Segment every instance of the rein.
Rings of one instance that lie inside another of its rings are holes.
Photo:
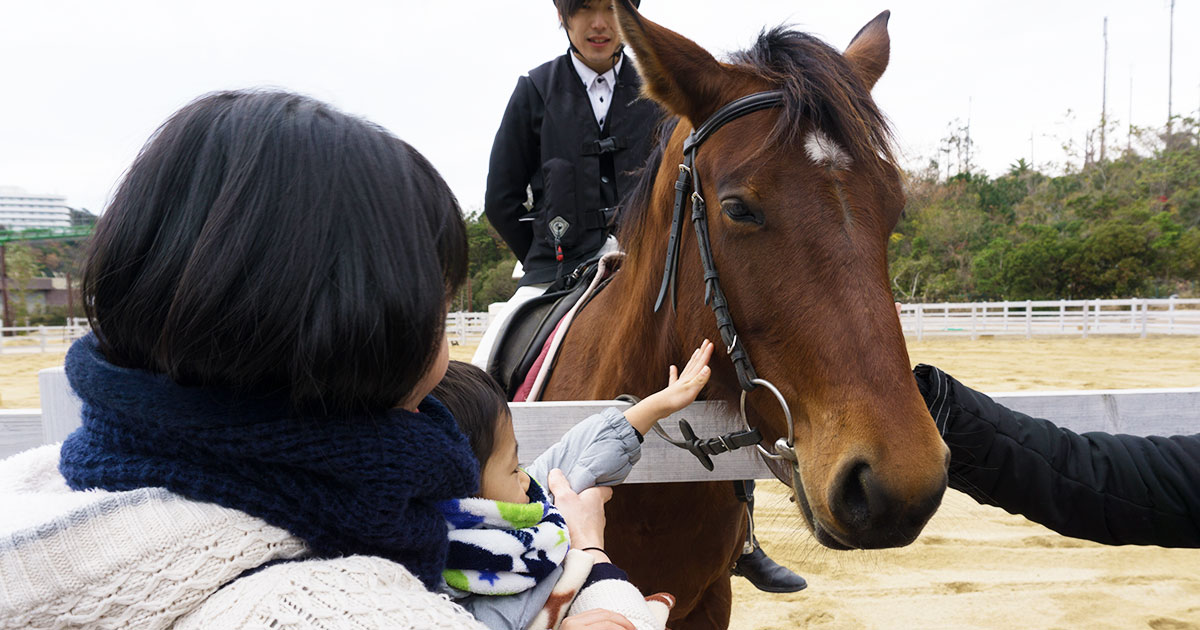
[[[669,293],[673,309],[677,307],[676,283],[684,210],[689,200],[692,206],[691,220],[696,233],[706,289],[704,301],[711,307],[726,351],[734,365],[742,392],[740,410],[747,429],[707,439],[698,438],[687,420],[680,420],[680,428],[684,440],[671,439],[657,423],[652,428],[663,438],[674,445],[691,451],[707,470],[713,470],[711,456],[754,444],[764,458],[791,461],[794,476],[798,475],[792,419],[789,407],[778,389],[768,381],[758,378],[746,349],[741,342],[731,315],[728,302],[721,288],[712,250],[708,226],[706,202],[701,194],[699,173],[695,166],[696,155],[701,145],[725,124],[751,113],[784,106],[784,94],[780,89],[756,93],[736,99],[720,108],[686,138],[683,148],[683,158],[676,183],[673,214],[668,243],[665,269],[654,310],[658,312]],[[772,392],[784,411],[788,429],[788,437],[777,440],[774,453],[761,446],[762,436],[758,429],[749,427],[745,410],[746,395],[760,385]]]

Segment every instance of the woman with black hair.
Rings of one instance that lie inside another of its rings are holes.
[[[66,375],[83,403],[82,426],[62,444],[33,449],[0,463],[0,608],[0,628],[180,628],[483,628],[467,612],[428,590],[438,586],[447,551],[447,532],[436,502],[475,493],[479,471],[472,450],[443,405],[428,395],[447,368],[447,346],[443,328],[448,299],[465,276],[467,238],[457,202],[436,170],[412,147],[381,129],[314,100],[288,93],[246,91],[206,95],[174,114],[151,138],[128,172],[91,239],[83,285],[84,302],[94,333],[76,343],[66,357]]]

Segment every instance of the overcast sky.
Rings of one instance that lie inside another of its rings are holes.
[[[203,92],[270,85],[306,93],[385,126],[423,152],[444,175],[467,211],[481,206],[491,140],[518,75],[566,50],[550,0],[343,0],[339,2],[232,0],[0,0],[0,184],[67,196],[69,205],[99,210],[147,137],[168,115]],[[1137,125],[1162,125],[1166,119],[1169,0],[1099,1],[844,0],[836,2],[769,0],[644,0],[644,15],[695,40],[719,56],[749,45],[761,27],[789,23],[843,49],[860,27],[884,9],[891,9],[892,64],[875,89],[876,99],[895,126],[907,166],[926,164],[954,120],[970,120],[978,164],[995,175],[1022,156],[1039,163],[1063,161],[1061,142],[1073,137],[1078,145],[1100,115],[1104,16],[1109,16],[1109,116],[1123,127],[1130,119],[1130,79],[1133,75],[1132,120]],[[1177,0],[1174,111],[1194,116],[1200,104],[1200,0]],[[1110,144],[1124,145],[1123,130]]]

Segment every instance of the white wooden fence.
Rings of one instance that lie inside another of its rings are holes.
[[[1005,302],[910,304],[902,305],[901,320],[905,334],[918,340],[931,336],[961,336],[977,339],[983,336],[1007,336],[1064,335],[1086,337],[1097,335],[1137,335],[1143,337],[1149,334],[1200,335],[1200,299],[1134,299],[1115,300],[1072,300]]]
[[[1002,404],[1035,416],[1049,418],[1077,432],[1101,431],[1147,435],[1193,434],[1200,432],[1200,387],[1185,389],[999,393],[992,396]],[[43,409],[0,411],[0,458],[34,446],[63,440],[80,422],[80,403],[69,390],[63,368],[50,368],[39,373]],[[714,457],[715,471],[707,472],[690,453],[670,445],[651,433],[645,440],[642,459],[627,481],[632,483],[773,478],[753,449],[744,449]],[[612,401],[565,401],[512,404],[516,436],[521,446],[521,460],[527,463],[559,439],[566,430],[587,416],[609,406],[625,408],[628,404]],[[678,419],[686,418],[703,438],[738,429],[737,415],[720,403],[697,402],[661,423],[670,434],[678,437]]]
[[[491,315],[487,313],[461,312],[452,312],[447,315],[446,322],[446,333],[453,345],[464,345],[470,343],[476,343],[484,334],[491,320]]]
[[[1063,335],[1082,336],[1114,334],[1129,335],[1165,334],[1200,335],[1200,299],[1136,299],[1098,300],[907,304],[902,306],[901,319],[905,334],[921,340],[927,336],[968,336],[975,340],[982,336],[1005,335],[1032,337],[1036,335]],[[72,341],[86,334],[90,328],[83,325],[0,328],[0,353],[65,352]],[[489,313],[451,312],[446,317],[446,334],[454,345],[475,344],[483,335],[492,318]]]
[[[54,352],[65,352],[73,341],[87,334],[90,329],[84,319],[82,324],[67,326],[51,326],[5,327],[0,328],[0,354],[20,354]]]
[[[906,304],[902,305],[901,320],[905,334],[918,340],[933,336],[960,336],[975,339],[985,336],[1020,336],[1065,335],[1085,338],[1095,335],[1200,335],[1200,298],[1139,299],[1139,298],[1114,300],[1071,300]],[[477,342],[487,328],[491,316],[486,313],[453,312],[447,315],[446,331],[453,344],[467,344]]]

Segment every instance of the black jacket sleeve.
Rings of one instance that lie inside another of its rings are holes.
[[[951,452],[950,486],[985,504],[994,505],[1044,525],[1064,535],[1110,544],[1142,544],[1169,547],[1200,547],[1200,436],[1146,437],[1100,433],[1078,434],[1007,408],[929,365],[918,365],[914,372],[919,388]]]
[[[524,76],[519,79],[506,109],[491,150],[484,204],[485,215],[519,259],[525,260],[533,240],[532,223],[519,221],[526,213],[527,188],[538,166],[539,146],[539,129],[544,109],[534,86],[528,77]]]

